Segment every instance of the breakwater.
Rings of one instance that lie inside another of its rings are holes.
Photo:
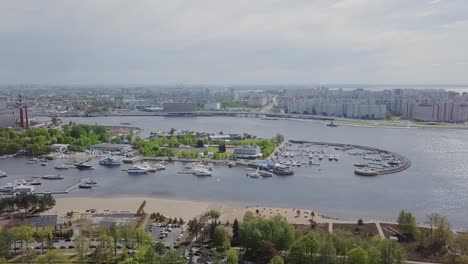
[[[323,142],[307,141],[301,140],[289,140],[289,142],[296,144],[309,144],[327,146],[338,147],[342,148],[351,147],[356,149],[360,149],[373,152],[378,152],[378,153],[390,155],[399,160],[399,162],[396,166],[383,168],[359,168],[355,170],[355,174],[363,176],[375,176],[380,175],[397,173],[403,171],[407,169],[411,166],[411,161],[406,157],[396,153],[386,150],[373,147],[350,144],[335,143]]]

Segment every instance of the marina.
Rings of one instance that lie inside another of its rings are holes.
[[[380,161],[375,154],[353,155],[366,151],[350,150],[343,151],[328,147],[326,155],[315,153],[304,153],[304,157],[295,154],[292,159],[297,165],[289,167],[294,171],[293,175],[274,175],[264,180],[246,177],[246,166],[250,161],[235,161],[237,166],[230,168],[225,161],[213,160],[213,177],[205,177],[176,173],[185,170],[186,164],[200,160],[174,158],[165,165],[165,170],[140,175],[129,175],[125,171],[130,165],[124,163],[118,167],[99,166],[98,162],[103,156],[87,162],[94,166],[95,170],[78,170],[74,168],[61,172],[66,178],[59,181],[49,181],[38,187],[38,191],[43,190],[53,191],[63,190],[72,185],[80,178],[91,177],[100,184],[89,190],[74,189],[66,196],[113,197],[116,193],[123,196],[144,197],[148,196],[181,199],[247,202],[276,206],[313,208],[328,214],[344,218],[368,217],[382,219],[391,219],[402,209],[410,210],[423,219],[428,212],[438,212],[448,216],[454,226],[466,226],[468,215],[464,209],[467,202],[468,183],[465,172],[468,168],[464,162],[467,158],[468,136],[464,130],[425,129],[405,128],[400,129],[347,127],[341,126],[330,128],[321,123],[290,120],[262,120],[253,118],[199,117],[195,118],[143,117],[100,117],[96,118],[64,118],[64,122],[113,125],[130,120],[133,126],[142,127],[141,137],[148,137],[152,131],[168,131],[172,128],[216,133],[222,130],[231,133],[250,133],[260,137],[269,138],[280,132],[288,139],[299,139],[312,142],[329,142],[367,146],[396,153],[411,160],[411,167],[400,172],[372,177],[363,177],[355,174],[356,164],[382,163],[395,164],[399,162],[388,159]],[[0,186],[19,179],[58,173],[53,165],[68,162],[60,159],[52,161],[45,168],[36,164],[27,165],[28,158],[0,159],[0,169],[6,172],[8,177],[0,179]],[[167,158],[147,157],[143,162],[155,165]],[[327,156],[332,153],[339,155],[339,161],[329,161]],[[321,165],[309,165],[310,159],[313,163]],[[284,195],[270,195],[277,192]],[[417,190],[409,186],[418,186]],[[397,191],[405,195],[396,195]]]

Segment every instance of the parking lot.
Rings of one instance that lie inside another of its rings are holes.
[[[180,226],[175,224],[170,224],[166,226],[156,226],[159,224],[155,223],[154,223],[149,226],[146,230],[152,236],[155,241],[159,241],[163,243],[166,247],[171,247],[178,244],[183,241],[183,237],[185,233],[185,225]]]

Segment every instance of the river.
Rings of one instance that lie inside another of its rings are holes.
[[[353,160],[345,157],[335,164],[325,163],[319,167],[297,168],[295,175],[287,177],[276,176],[266,179],[250,179],[245,177],[245,168],[231,169],[217,165],[212,178],[198,178],[191,175],[177,174],[184,165],[177,163],[169,165],[168,170],[149,175],[129,176],[119,168],[108,169],[99,167],[92,171],[69,170],[63,174],[71,176],[54,184],[57,188],[71,184],[78,179],[71,177],[86,176],[95,177],[100,186],[91,190],[74,190],[68,196],[91,196],[98,197],[121,196],[151,196],[198,200],[223,201],[252,205],[277,206],[311,209],[327,214],[344,218],[354,218],[394,220],[401,209],[410,210],[417,216],[419,222],[424,222],[427,214],[435,212],[446,215],[455,227],[468,228],[468,132],[464,130],[403,128],[371,128],[340,126],[331,128],[321,123],[296,120],[263,120],[256,118],[228,117],[134,117],[63,118],[64,123],[71,121],[78,123],[106,125],[119,125],[123,122],[129,122],[134,126],[143,128],[140,137],[148,136],[151,131],[166,131],[172,128],[211,132],[240,133],[244,132],[262,137],[273,137],[277,132],[289,139],[344,143],[376,147],[388,150],[405,156],[412,161],[412,166],[403,172],[375,177],[360,177],[353,174]],[[31,174],[32,168],[25,164],[25,160],[15,159],[13,163],[11,160],[0,160],[0,169],[22,177]],[[34,174],[58,173],[51,166],[45,167],[35,166]],[[13,181],[14,176],[0,180],[1,184]]]

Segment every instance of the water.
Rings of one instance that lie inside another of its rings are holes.
[[[272,137],[281,132],[286,138],[330,142],[347,143],[370,146],[389,150],[408,157],[412,162],[412,166],[403,172],[375,177],[360,177],[353,174],[353,157],[340,153],[341,161],[334,163],[325,162],[319,167],[297,168],[295,175],[287,177],[276,176],[266,179],[252,179],[245,177],[246,168],[231,168],[216,166],[213,177],[199,178],[192,175],[179,174],[175,173],[183,169],[183,164],[177,163],[168,165],[168,170],[147,175],[129,175],[120,168],[103,168],[96,165],[97,170],[87,171],[70,170],[66,171],[55,171],[52,165],[45,167],[26,165],[24,160],[0,160],[0,168],[13,176],[0,180],[0,184],[11,182],[16,178],[28,176],[32,173],[41,175],[62,173],[67,179],[46,184],[47,188],[63,188],[72,185],[81,177],[93,177],[100,185],[93,190],[76,189],[67,196],[107,197],[112,196],[151,196],[198,200],[225,201],[254,205],[297,207],[318,210],[324,213],[344,218],[385,219],[394,220],[400,209],[410,210],[418,216],[418,221],[425,222],[425,215],[435,212],[446,215],[455,227],[468,228],[468,133],[464,130],[403,128],[399,129],[347,127],[343,126],[331,128],[319,123],[290,120],[265,120],[250,118],[226,117],[198,117],[194,118],[172,117],[100,117],[98,118],[65,118],[64,122],[110,125],[118,125],[122,122],[130,122],[135,126],[143,128],[142,136],[147,136],[152,131],[168,130],[172,128],[211,132],[248,133],[263,137]]]

